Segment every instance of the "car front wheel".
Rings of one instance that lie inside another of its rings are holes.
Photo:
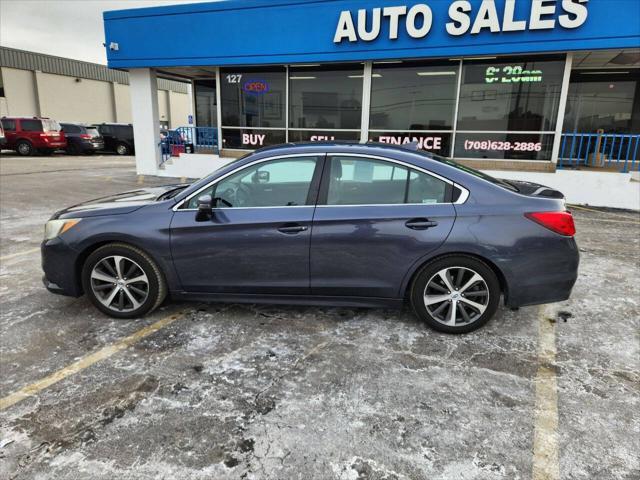
[[[118,155],[123,155],[121,156],[127,155],[130,153],[130,149],[129,148],[126,144],[121,143],[117,145],[115,150]]]
[[[498,307],[501,291],[497,276],[489,266],[476,258],[459,255],[443,257],[428,264],[419,272],[414,281],[411,292],[411,303],[416,315],[434,329],[446,333],[466,333],[478,329],[489,321],[494,315]]]
[[[82,281],[84,290],[91,301],[99,310],[108,315],[117,318],[134,318],[143,316],[160,306],[166,296],[167,289],[164,278],[157,264],[142,250],[126,244],[114,243],[99,248],[88,257],[84,265],[82,273]]]

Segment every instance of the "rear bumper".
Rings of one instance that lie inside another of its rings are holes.
[[[67,296],[78,297],[83,294],[79,274],[75,268],[78,257],[78,253],[67,245],[61,238],[56,238],[51,240],[43,242],[41,246],[42,267],[44,272],[43,282],[48,291],[53,293]]]
[[[508,281],[508,289],[506,301],[506,305],[511,308],[524,306],[544,304],[558,302],[569,299],[573,288],[578,278],[579,254],[577,244],[573,238],[568,238],[558,242],[557,247],[544,252],[539,252],[534,257],[534,261],[525,261],[512,266],[510,277]]]

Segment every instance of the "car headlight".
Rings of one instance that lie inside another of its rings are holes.
[[[51,220],[46,223],[45,228],[45,240],[50,240],[62,234],[75,226],[82,219],[62,219],[60,220]]]

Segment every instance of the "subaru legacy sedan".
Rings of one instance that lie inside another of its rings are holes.
[[[300,304],[370,307],[400,307],[407,302],[418,317],[437,330],[450,333],[467,333],[485,324],[495,313],[502,297],[508,308],[567,300],[576,281],[579,258],[573,219],[560,192],[533,183],[499,180],[446,159],[406,148],[372,144],[290,144],[259,150],[220,169],[192,185],[146,188],[84,203],[56,213],[46,225],[42,253],[45,286],[52,292],[76,297],[85,294],[100,311],[117,318],[137,318],[159,307],[166,297],[203,301]]]

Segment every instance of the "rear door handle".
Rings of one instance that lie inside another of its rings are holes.
[[[309,227],[297,224],[285,224],[278,228],[278,231],[282,233],[290,235],[300,233],[305,231],[309,229],[307,228]]]
[[[429,220],[425,218],[416,218],[418,219],[413,219],[406,222],[405,225],[409,228],[415,230],[425,230],[437,226],[438,222]]]

